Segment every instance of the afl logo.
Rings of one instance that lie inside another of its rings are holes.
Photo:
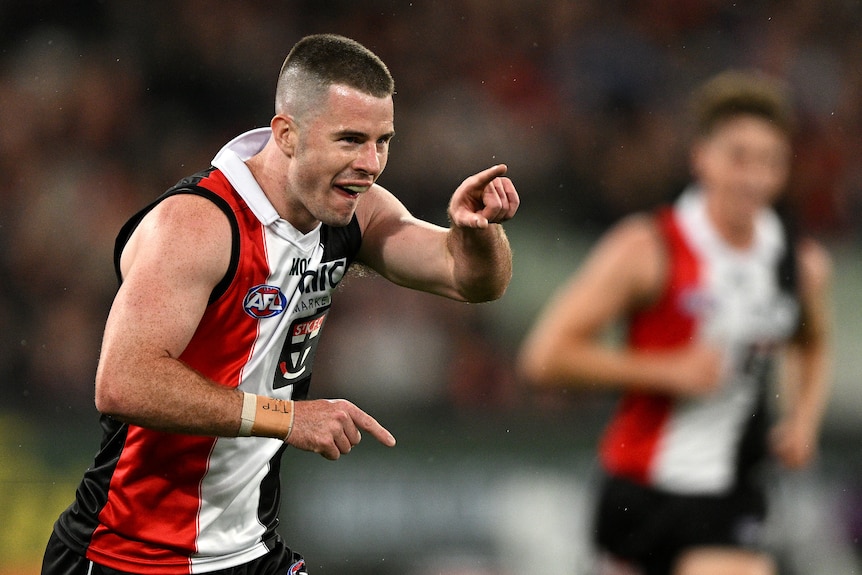
[[[260,319],[276,316],[284,311],[286,303],[286,298],[279,288],[276,286],[262,284],[250,288],[244,299],[243,306],[246,313],[253,318]]]

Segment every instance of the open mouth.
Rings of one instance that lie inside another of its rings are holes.
[[[335,187],[350,197],[355,198],[360,194],[367,191],[370,186],[366,185],[336,185]]]

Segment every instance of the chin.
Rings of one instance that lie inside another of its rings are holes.
[[[734,198],[732,204],[736,206],[738,209],[748,211],[754,213],[771,205],[771,200],[772,196],[768,194],[755,191],[747,192],[734,194]]]
[[[355,211],[351,211],[346,214],[328,214],[328,217],[321,218],[321,221],[325,224],[331,227],[344,227],[348,225],[352,219],[354,215]]]

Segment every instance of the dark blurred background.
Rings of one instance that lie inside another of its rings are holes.
[[[468,307],[392,287],[376,278],[350,278],[334,304],[315,371],[314,396],[349,398],[376,416],[400,439],[394,451],[366,443],[336,464],[306,453],[290,453],[285,463],[284,532],[289,543],[305,553],[314,573],[489,575],[590,573],[589,520],[594,463],[593,446],[615,397],[585,392],[530,394],[512,373],[512,355],[541,305],[576,267],[597,235],[622,216],[670,200],[688,180],[686,101],[696,83],[727,67],[755,67],[784,78],[794,90],[801,121],[793,181],[786,198],[800,229],[824,241],[835,258],[836,371],[820,459],[813,469],[776,480],[772,537],[785,574],[860,572],[862,521],[862,436],[858,415],[862,409],[862,317],[857,295],[862,285],[862,2],[855,0],[724,1],[716,0],[426,0],[402,1],[4,0],[0,5],[0,518],[0,574],[34,574],[55,515],[70,502],[77,482],[98,446],[92,383],[104,321],[116,286],[111,258],[114,236],[127,216],[185,175],[203,169],[223,143],[244,130],[269,124],[276,75],[289,48],[306,33],[335,32],[355,38],[382,56],[396,78],[396,136],[382,181],[418,216],[444,225],[447,198],[464,177],[495,163],[506,162],[523,200],[518,217],[506,226],[515,252],[515,276],[507,295],[496,303]]]

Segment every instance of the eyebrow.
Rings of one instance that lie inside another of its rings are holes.
[[[335,133],[336,138],[350,137],[354,137],[364,139],[371,139],[369,134],[365,132],[353,130],[343,130]],[[389,140],[393,138],[395,134],[394,130],[385,133],[381,135],[379,139],[384,139]]]

